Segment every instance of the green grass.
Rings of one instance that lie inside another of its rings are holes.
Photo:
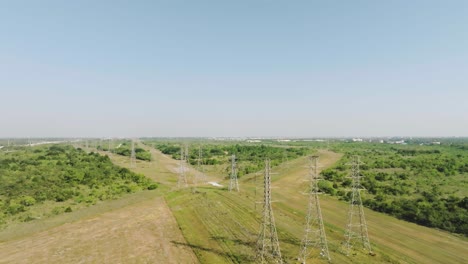
[[[251,263],[255,255],[255,245],[260,224],[260,209],[254,210],[255,200],[260,200],[261,189],[256,199],[254,194],[253,175],[247,175],[241,182],[241,192],[237,193],[209,187],[198,188],[199,192],[194,194],[187,189],[167,194],[166,199],[174,214],[187,241],[187,245],[193,249],[202,263]],[[365,209],[369,230],[370,240],[376,255],[371,256],[357,246],[349,257],[343,254],[344,229],[346,225],[348,204],[333,197],[325,195],[321,197],[321,204],[332,263],[462,263],[468,258],[468,254],[465,249],[468,244],[466,240],[448,233],[420,226],[396,219],[390,216]],[[273,200],[278,201],[273,204],[282,255],[287,263],[295,263],[304,230],[306,197],[302,196],[305,159],[291,161],[290,167],[282,166],[273,169],[280,174],[274,175],[273,186]],[[337,160],[339,156],[331,157],[327,151],[320,155],[325,164],[331,159]],[[315,258],[310,260],[316,263],[326,263],[315,250]]]

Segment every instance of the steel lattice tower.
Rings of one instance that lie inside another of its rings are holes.
[[[289,162],[286,149],[283,152],[282,162],[283,164],[286,168],[286,170],[289,170]]]
[[[203,163],[202,154],[202,149],[200,145],[199,149],[199,153],[197,162],[197,166],[198,174],[197,172],[198,177],[196,178],[196,182],[197,184],[200,180],[203,183],[207,182],[206,181],[206,176],[204,173]]]
[[[187,147],[185,147],[185,152],[183,146],[181,146],[180,160],[179,169],[178,188],[185,187],[189,186],[188,185],[186,175],[186,166],[185,162],[187,157],[186,152],[187,151]]]
[[[308,192],[309,200],[306,219],[305,233],[302,241],[299,259],[302,263],[306,263],[307,259],[311,254],[311,249],[308,247],[314,247],[320,249],[320,256],[326,258],[329,262],[331,259],[329,254],[323,221],[319,200],[319,194],[318,181],[320,180],[318,172],[318,156],[309,156],[309,173],[308,177],[309,185],[309,190]]]
[[[135,147],[134,140],[132,140],[131,143],[131,151],[130,162],[130,166],[131,168],[135,168],[136,166],[136,158]]]
[[[367,226],[365,219],[361,196],[360,191],[365,189],[361,185],[360,180],[363,176],[360,175],[360,164],[361,164],[359,156],[353,156],[352,163],[350,164],[352,167],[351,177],[352,181],[352,190],[350,207],[348,217],[348,223],[346,229],[345,237],[346,255],[350,256],[349,255],[352,248],[356,240],[360,242],[366,251],[367,250],[371,254],[373,254],[369,240]]]
[[[239,188],[237,174],[236,157],[237,156],[233,155],[231,157],[231,170],[230,179],[229,190],[230,192],[234,190],[235,190],[238,192],[239,192]]]
[[[112,153],[112,138],[109,138],[108,147],[108,152],[111,153]]]
[[[271,192],[270,160],[268,158],[265,162],[264,187],[263,217],[257,242],[256,256],[255,261],[258,263],[283,263],[279,243],[276,227],[272,209]]]

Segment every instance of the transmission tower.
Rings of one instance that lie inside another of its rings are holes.
[[[319,177],[318,172],[318,156],[309,156],[309,176],[308,174],[309,187],[308,196],[309,194],[309,200],[306,219],[305,234],[301,246],[301,251],[298,259],[304,264],[306,263],[307,259],[312,254],[310,247],[314,247],[320,249],[320,256],[325,258],[329,261],[331,260],[328,249],[327,241],[325,233],[321,210],[319,200],[319,194],[320,194],[318,186]]]
[[[285,165],[287,172],[289,169],[289,162],[287,154],[287,150],[285,149],[284,148],[282,160],[282,164]]]
[[[233,154],[231,157],[231,170],[230,179],[229,190],[230,192],[234,190],[238,192],[239,192],[239,188],[237,174],[236,160],[236,156]]]
[[[131,151],[130,162],[130,166],[131,168],[135,168],[136,166],[136,159],[135,146],[134,141],[132,138],[131,145]]]
[[[272,209],[271,192],[270,160],[268,158],[265,162],[264,187],[263,217],[257,242],[256,258],[255,259],[257,263],[283,263],[279,243],[275,222]]]
[[[108,147],[109,154],[110,153],[112,153],[112,138],[109,138]]]
[[[360,169],[359,167],[361,163],[359,156],[353,156],[352,163],[350,164],[352,167],[351,177],[352,181],[352,190],[350,207],[348,217],[348,222],[345,235],[346,256],[350,254],[352,248],[356,241],[362,243],[363,248],[369,252],[369,254],[373,254],[369,240],[367,226],[365,219],[361,196],[360,191],[365,189],[361,185],[360,180],[363,176],[360,175]]]
[[[199,154],[197,162],[197,166],[198,174],[197,172],[198,177],[196,178],[196,182],[197,184],[200,180],[203,183],[207,182],[206,181],[206,176],[204,172],[203,162],[202,155],[202,149],[200,145],[199,150]]]
[[[179,169],[178,188],[185,187],[189,186],[188,185],[186,175],[186,167],[185,160],[187,156],[186,156],[183,145],[181,147],[180,160]],[[187,147],[185,147],[185,150],[187,150]]]

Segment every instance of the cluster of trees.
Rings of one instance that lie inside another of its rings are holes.
[[[9,217],[28,210],[32,206],[48,201],[61,202],[72,200],[77,204],[81,203],[92,204],[99,200],[112,199],[123,194],[140,190],[157,188],[156,183],[142,175],[131,172],[127,169],[118,167],[111,163],[108,157],[93,152],[89,153],[66,145],[54,145],[49,147],[43,146],[19,149],[16,151],[0,155],[0,219],[5,219]],[[66,209],[71,212],[71,207]]]
[[[401,146],[363,143],[357,144],[347,143],[334,146],[345,153],[344,157],[332,168],[322,171],[323,180],[321,184],[322,191],[338,196],[348,200],[351,181],[348,177],[350,168],[345,165],[350,162],[351,155],[359,155],[363,163],[360,168],[363,176],[361,180],[362,186],[367,190],[363,194],[363,204],[371,209],[389,214],[399,218],[426,226],[439,228],[452,232],[468,235],[468,199],[466,191],[468,187],[466,181],[460,180],[468,175],[468,153],[458,145],[436,146],[425,146],[413,145]]]
[[[130,157],[131,155],[131,142],[127,141],[124,141],[119,147],[114,149],[114,152],[117,154]],[[151,161],[151,153],[142,148],[135,146],[135,155],[136,159],[142,160]]]
[[[247,174],[259,171],[264,169],[265,164],[264,162],[266,158],[269,158],[272,166],[276,166],[288,160],[297,158],[304,155],[310,151],[306,148],[296,147],[277,147],[261,145],[231,144],[207,144],[202,146],[202,157],[201,164],[208,165],[229,164],[230,162],[231,155],[235,154],[238,167],[238,176],[240,177]],[[175,159],[180,159],[181,145],[174,143],[156,143],[155,147],[165,154],[170,155]],[[193,165],[197,165],[199,158],[199,146],[189,148],[189,162]]]
[[[399,196],[397,197],[390,197],[384,194],[378,194],[372,199],[364,199],[363,204],[371,209],[393,215],[401,219],[430,227],[434,227],[461,234],[468,235],[468,197],[461,198],[451,195],[445,198],[436,191],[428,192],[424,191],[421,196],[411,198]]]

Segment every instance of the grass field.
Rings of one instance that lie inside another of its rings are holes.
[[[151,148],[152,162],[137,161],[136,172],[142,173],[160,183],[158,190],[136,193],[67,214],[54,217],[11,226],[0,232],[0,263],[167,263],[251,263],[255,253],[255,245],[260,223],[260,203],[262,174],[246,175],[240,179],[240,193],[230,192],[223,188],[200,184],[196,189],[192,187],[181,189],[176,188],[178,162]],[[357,248],[349,258],[342,253],[342,244],[348,204],[331,196],[322,195],[320,200],[331,257],[333,263],[466,263],[468,243],[465,238],[410,223],[376,212],[365,210],[371,244],[376,255],[371,256]],[[283,256],[287,263],[295,263],[303,233],[306,201],[304,185],[306,158],[300,158],[273,168],[273,207]],[[327,151],[319,151],[320,161],[323,170],[336,162],[341,155]],[[118,165],[129,167],[129,160],[125,157],[113,155],[111,160]],[[215,181],[227,186],[223,176],[208,176],[208,181]],[[188,173],[189,183],[196,172],[192,167]],[[316,258],[313,263],[326,263],[322,259]]]
[[[194,194],[188,190],[183,190],[169,194],[167,199],[174,214],[188,243],[186,246],[192,248],[202,263],[244,263],[253,261],[257,234],[260,223],[260,204],[255,209],[255,201],[260,201],[261,188],[253,183],[262,181],[262,175],[250,175],[242,179],[240,183],[241,193],[234,193],[210,187],[198,188],[199,192]],[[337,263],[464,263],[468,256],[466,239],[441,231],[420,226],[369,210],[365,210],[371,243],[376,254],[375,256],[368,255],[358,247],[349,257],[343,254],[344,229],[346,224],[348,204],[333,197],[323,195],[321,199],[321,205],[332,262]],[[273,206],[283,257],[289,263],[295,263],[304,228],[306,204],[306,197],[302,194],[304,190],[304,178],[306,174],[306,158],[301,158],[272,169],[277,173],[273,177],[273,200],[277,201]],[[323,151],[319,153],[322,168],[328,167],[339,159],[340,155],[332,152]],[[327,262],[319,258],[315,262]]]

